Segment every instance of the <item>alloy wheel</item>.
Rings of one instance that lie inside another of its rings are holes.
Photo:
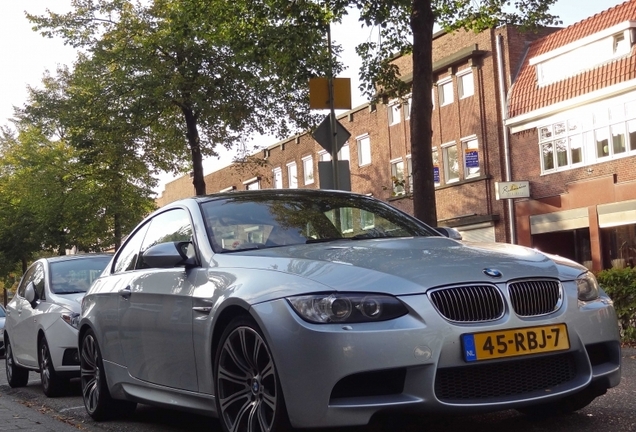
[[[217,369],[217,384],[220,413],[223,422],[231,432],[267,432],[272,430],[276,417],[280,397],[277,392],[278,386],[274,363],[266,343],[258,332],[249,326],[241,326],[234,329],[224,340],[219,357]]]
[[[41,381],[44,388],[49,388],[51,384],[51,373],[50,369],[51,365],[51,361],[49,349],[47,343],[41,343],[40,350],[40,365]]]
[[[5,349],[6,347],[5,362],[6,374],[8,382],[12,381],[14,364],[12,349],[11,345],[8,339],[6,340]]]
[[[83,398],[87,409],[89,413],[93,413],[97,409],[100,395],[100,381],[99,358],[99,354],[94,337],[89,334],[84,339],[82,343],[80,356],[81,372],[81,386]]]

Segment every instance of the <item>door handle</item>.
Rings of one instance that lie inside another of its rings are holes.
[[[130,286],[128,286],[118,291],[119,295],[126,299],[128,299],[131,295],[131,291]]]

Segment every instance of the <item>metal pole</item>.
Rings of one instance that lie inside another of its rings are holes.
[[[508,118],[507,101],[505,90],[505,83],[503,57],[502,35],[497,35],[496,40],[498,75],[498,83],[500,96],[500,100],[502,120],[502,129],[504,149],[504,161],[505,165],[504,178],[506,182],[512,181],[512,173],[510,149],[509,136],[508,129],[504,122]],[[509,224],[509,236],[511,244],[517,244],[515,211],[513,199],[506,199],[505,202]]]
[[[336,120],[334,104],[333,70],[333,59],[331,38],[330,23],[327,23],[327,36],[329,60],[328,83],[329,102],[330,110],[330,140],[332,161],[334,189],[340,190],[338,167],[338,151],[336,143]]]

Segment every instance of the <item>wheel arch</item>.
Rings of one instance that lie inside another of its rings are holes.
[[[232,320],[237,317],[242,316],[247,316],[251,317],[251,315],[245,307],[237,304],[233,304],[223,309],[218,315],[215,320],[215,323],[213,328],[211,346],[211,354],[212,368],[214,368],[214,364],[218,347],[222,334]]]

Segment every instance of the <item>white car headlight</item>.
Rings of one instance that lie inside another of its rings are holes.
[[[577,278],[576,283],[577,284],[578,300],[586,302],[598,299],[600,294],[599,285],[594,275],[590,272],[586,272]]]
[[[71,326],[77,329],[79,324],[80,318],[80,314],[78,313],[74,313],[70,312],[68,313],[63,313],[61,316],[62,320]]]
[[[394,297],[388,295],[376,294],[340,293],[332,294],[322,294],[292,297],[286,298],[292,307],[304,320],[314,323],[353,323],[383,321],[393,319],[409,313],[404,304]]]

